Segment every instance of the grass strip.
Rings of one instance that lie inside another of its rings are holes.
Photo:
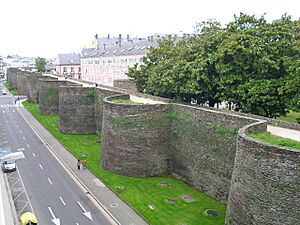
[[[101,166],[101,138],[96,135],[70,135],[59,133],[59,116],[41,115],[37,104],[31,104],[26,101],[24,105],[39,122],[47,129],[51,132],[53,136],[59,140],[75,157],[87,160],[87,167],[93,173],[115,193],[126,202],[130,205],[152,225],[180,225],[184,224],[193,225],[224,225],[226,210],[226,205],[215,200],[203,194],[192,188],[185,183],[168,176],[164,177],[146,178],[135,178],[118,175],[104,170]],[[211,209],[217,211],[219,215],[215,218],[204,215],[207,209]],[[181,197],[183,195],[189,195],[196,201],[190,202],[184,201]],[[166,201],[168,199],[173,199],[177,201],[176,204],[171,204]]]
[[[275,119],[282,120],[289,122],[296,123],[300,123],[300,112],[298,112],[290,111],[289,113],[284,116],[281,116]]]
[[[114,103],[119,103],[132,105],[135,104],[144,104],[142,103],[134,102],[134,101],[127,99],[115,99],[111,101]]]
[[[300,150],[300,142],[286,138],[281,137],[274,135],[269,132],[253,132],[249,134],[249,136],[255,139],[271,144],[289,148]]]
[[[8,89],[11,94],[15,96],[19,96],[20,95],[17,89],[15,89],[11,88],[9,83],[7,82],[3,84],[5,85],[4,86]]]

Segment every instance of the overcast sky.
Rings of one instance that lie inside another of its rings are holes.
[[[59,53],[79,52],[82,47],[90,47],[95,34],[102,36],[109,34],[114,37],[121,33],[124,38],[128,34],[132,36],[146,37],[155,33],[191,33],[196,23],[209,19],[215,19],[225,24],[233,20],[233,15],[241,12],[260,16],[265,13],[268,21],[279,18],[285,13],[290,14],[294,20],[300,18],[300,0],[286,0],[284,1],[274,0],[163,0],[49,0],[1,0],[0,7],[0,55],[5,56],[8,54],[17,54],[22,56],[45,57],[54,57]]]

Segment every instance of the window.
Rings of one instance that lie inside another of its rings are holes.
[[[71,73],[74,73],[74,69],[75,68],[71,67]]]
[[[63,67],[63,73],[67,73],[67,67]]]

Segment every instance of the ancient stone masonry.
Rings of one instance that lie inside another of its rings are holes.
[[[171,171],[175,176],[188,183],[200,191],[210,196],[223,202],[227,202],[230,186],[231,177],[234,165],[236,146],[236,138],[238,129],[254,121],[249,118],[235,116],[210,110],[206,110],[200,107],[194,107],[177,104],[173,105],[173,117],[170,125],[172,132],[170,138],[172,146]]]
[[[20,69],[14,68],[9,68],[7,71],[7,77],[8,83],[9,83],[11,88],[13,89],[17,89],[17,74],[22,71],[18,70]]]
[[[103,167],[111,171],[124,175],[142,177],[157,176],[169,173],[169,153],[170,143],[168,130],[168,124],[166,120],[167,115],[170,109],[170,105],[152,105],[146,104],[134,105],[120,104],[109,102],[115,98],[111,97],[104,101],[103,121],[102,134],[103,140],[102,144],[103,148]]]
[[[255,124],[249,125],[240,130],[237,142],[237,151],[228,204],[226,224],[233,225],[258,225],[262,224],[267,225],[281,224],[288,225],[295,225],[300,223],[300,216],[298,207],[300,203],[300,151],[283,148],[263,143],[248,137],[247,134],[250,130],[266,130],[266,122],[261,122]]]
[[[60,127],[60,131],[64,133],[71,134],[87,134],[96,132],[95,113],[94,107],[97,95],[95,88],[89,88],[77,86],[71,86],[67,87],[62,85],[59,89],[59,109]]]
[[[28,96],[28,94],[29,94],[26,80],[27,74],[25,71],[19,71],[17,74],[17,89],[20,95],[23,95]]]
[[[69,87],[61,86],[59,90],[59,106],[60,128],[61,132],[71,134],[83,134],[94,133],[101,134],[102,127],[103,107],[103,99],[107,96],[113,95],[120,94],[119,92],[96,88],[78,87],[80,86],[74,87],[75,86]]]
[[[66,86],[68,82],[64,81],[61,81],[56,79],[48,78],[40,78],[38,81],[38,92],[39,104],[40,110],[42,114],[53,115],[58,115],[59,113],[59,87],[62,86]]]
[[[96,88],[95,90],[97,95],[96,99],[95,100],[95,115],[96,133],[100,135],[101,135],[102,130],[103,114],[103,99],[108,96],[117,95],[115,94],[120,94],[120,92],[109,90]]]
[[[38,103],[38,79],[41,78],[42,78],[42,74],[38,73],[28,73],[26,77],[26,82],[28,90],[28,101],[31,103]]]
[[[226,225],[299,225],[300,217],[297,209],[300,204],[300,151],[275,146],[263,143],[248,137],[248,133],[252,131],[265,131],[268,124],[293,129],[300,130],[300,125],[240,113],[178,103],[171,103],[167,100],[163,100],[137,93],[128,92],[115,88],[100,87],[96,88],[81,87],[65,81],[47,78],[39,78],[36,92],[36,77],[29,75],[19,78],[18,70],[8,69],[8,82],[24,92],[28,91],[29,97],[34,103],[38,95],[41,112],[45,114],[59,115],[61,132],[72,134],[96,133],[102,136],[102,164],[105,169],[123,175],[135,177],[161,176],[166,174],[170,174],[213,198],[228,204],[226,221]],[[161,104],[125,104],[112,102],[116,99],[128,99],[145,97]]]
[[[130,91],[136,92],[137,90],[135,84],[133,80],[123,79],[117,79],[119,80],[114,80],[113,82],[113,86],[117,88],[119,88]]]

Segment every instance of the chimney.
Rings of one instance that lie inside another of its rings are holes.
[[[121,34],[119,34],[119,37],[118,42],[120,48],[121,46],[121,42],[122,38]]]
[[[148,36],[147,38],[150,43],[150,37]]]
[[[153,42],[153,36],[150,37],[151,42]]]
[[[103,49],[105,50],[106,46],[105,42],[103,45]]]
[[[127,40],[129,43],[130,39],[130,38],[128,34],[127,35]]]
[[[107,39],[110,39],[110,34],[108,34]]]

